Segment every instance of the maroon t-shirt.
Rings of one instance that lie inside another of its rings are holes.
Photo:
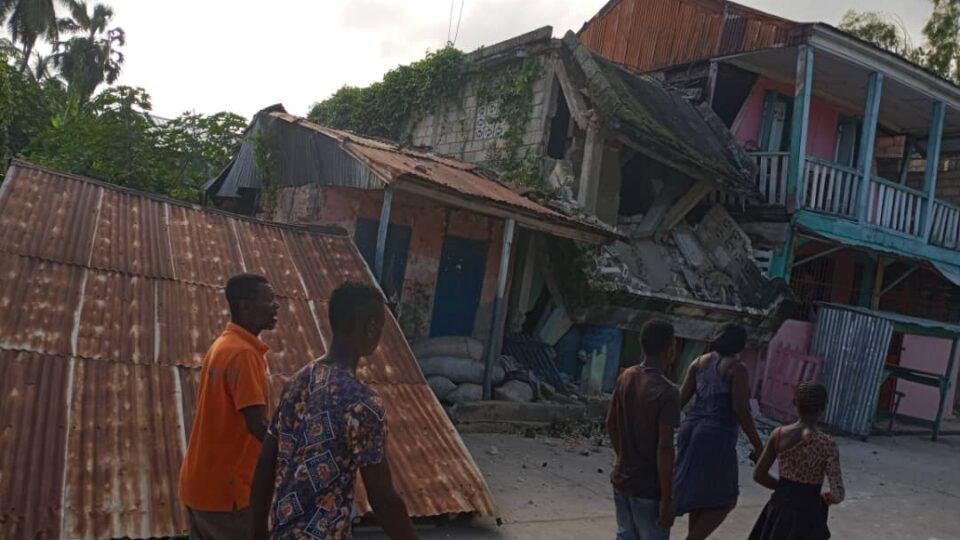
[[[660,499],[660,486],[657,468],[657,449],[659,442],[659,425],[664,424],[675,428],[680,422],[679,390],[658,369],[637,365],[625,370],[618,380],[611,402],[608,424],[614,421],[620,438],[612,437],[612,443],[618,455],[611,477],[613,485],[620,491],[632,497],[651,499]]]

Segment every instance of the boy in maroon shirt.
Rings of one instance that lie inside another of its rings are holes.
[[[616,461],[611,477],[614,489],[618,529],[617,540],[667,540],[674,520],[672,496],[672,477],[675,458],[674,433],[680,421],[679,391],[663,374],[674,362],[676,349],[674,329],[671,324],[660,320],[651,320],[644,325],[640,339],[644,357],[644,363],[626,369],[617,382],[607,419],[607,427],[616,456]]]

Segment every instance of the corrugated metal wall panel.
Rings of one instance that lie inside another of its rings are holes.
[[[178,280],[207,284],[220,287],[224,286],[228,278],[242,271],[240,261],[238,243],[232,229],[228,224],[228,218],[222,215],[208,212],[198,212],[192,209],[176,205],[168,205],[168,211],[174,267]]]
[[[156,287],[155,280],[111,272],[88,270],[85,283],[75,355],[83,357],[125,362],[142,363],[155,363]]]
[[[5,253],[0,259],[0,352],[0,417],[8,427],[0,433],[0,513],[0,532],[36,531],[55,537],[62,522],[67,537],[97,538],[170,536],[186,532],[186,516],[176,497],[177,475],[196,404],[199,367],[206,350],[229,318],[219,280],[247,260],[273,280],[280,292],[294,291],[297,297],[282,297],[278,331],[263,334],[270,347],[272,398],[276,400],[287,375],[323,353],[323,338],[330,333],[325,300],[334,286],[347,278],[373,284],[372,278],[351,239],[257,224],[39,169],[49,181],[41,185],[53,193],[81,191],[79,183],[107,191],[97,263],[124,271],[120,273]],[[407,441],[409,428],[397,427],[391,455],[400,463],[394,474],[414,515],[432,515],[440,511],[494,513],[485,482],[426,384],[394,318],[388,317],[381,345],[360,371],[360,377],[377,385],[398,426],[428,427],[437,440]],[[17,161],[0,192],[0,208],[29,198],[19,192],[33,190],[34,167]],[[411,466],[424,458],[415,452],[422,445],[447,458],[444,467]],[[0,229],[11,250],[44,244]],[[101,196],[89,197],[85,208],[75,199],[75,214],[94,216],[101,208]],[[46,471],[30,478],[41,484],[11,485],[6,481],[23,471]],[[77,225],[73,233],[93,235],[93,229]],[[45,386],[38,397],[30,378]],[[173,278],[155,279],[169,270]],[[39,356],[38,350],[63,356]],[[20,227],[19,222],[7,222],[7,228]],[[27,230],[42,230],[26,222]],[[173,268],[188,269],[179,276]],[[418,403],[396,402],[416,398]]]
[[[371,279],[365,263],[359,253],[348,238],[327,237],[300,232],[287,230],[283,235],[301,276],[309,297],[315,300],[327,300],[334,289],[340,284],[346,281],[366,282]]]
[[[149,199],[133,193],[106,189],[102,197],[91,259],[91,267],[132,273],[152,277],[173,277],[173,271],[169,237],[165,216],[165,203]]]
[[[175,368],[93,360],[75,360],[67,446],[65,485],[66,515],[63,532],[70,538],[138,538],[177,535],[188,528],[186,512],[177,498],[177,476],[183,456],[183,437]]]
[[[0,350],[0,464],[0,538],[18,539],[25,538],[57,538],[60,534],[67,405],[66,395],[69,381],[70,361],[65,358],[26,352]],[[38,462],[44,467],[31,466]]]
[[[239,243],[242,258],[246,271],[263,275],[268,279],[278,294],[289,297],[305,298],[306,294],[301,283],[298,270],[286,246],[281,229],[275,227],[242,220],[232,220]]]
[[[61,264],[3,253],[0,257],[0,312],[0,348],[68,355],[72,353],[71,334],[79,300],[81,286],[85,270],[80,267]]]
[[[620,0],[608,4],[581,28],[579,36],[585,45],[609,59],[636,71],[648,71],[728,54],[785,45],[787,32],[795,23],[730,2],[719,0]]]
[[[23,178],[26,184],[23,189],[9,190],[0,201],[0,251],[8,252],[77,264],[87,264],[96,220],[96,208],[102,189],[96,185],[83,182],[74,182],[64,185],[61,179],[47,172],[13,165],[10,172]]]
[[[811,346],[812,355],[822,358],[819,381],[827,387],[829,399],[823,422],[847,433],[862,436],[869,435],[878,400],[881,375],[894,325],[888,320],[836,307],[820,306]]]
[[[465,448],[455,428],[446,416],[438,416],[433,412],[439,405],[429,388],[422,384],[370,384],[386,402],[395,405],[387,408],[388,448],[392,470],[402,470],[408,473],[393,479],[397,489],[407,503],[411,515],[422,516],[479,511],[490,516],[495,512],[495,505],[485,486],[485,481],[475,466],[464,468],[463,463],[473,463],[473,458]],[[357,503],[359,508],[370,509],[364,492],[358,488]],[[447,497],[437,497],[438,493],[447,493]]]
[[[223,329],[229,318],[229,310],[222,292],[214,287],[158,279],[157,325],[160,338],[157,353],[157,363],[164,365],[178,365],[190,367],[200,367],[204,355],[211,342]]]

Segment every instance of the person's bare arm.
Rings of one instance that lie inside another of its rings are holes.
[[[732,402],[734,412],[744,433],[749,440],[753,447],[752,460],[756,460],[763,450],[763,444],[754,422],[749,405],[750,394],[749,373],[745,365],[737,360],[731,367],[731,380]]]
[[[660,509],[657,523],[664,528],[671,528],[675,519],[675,513],[672,500],[673,492],[673,472],[675,461],[674,434],[675,429],[674,425],[661,423],[659,427],[659,434],[657,450],[657,466],[660,488]]]
[[[391,540],[414,540],[419,538],[410,519],[404,502],[395,489],[388,459],[385,455],[382,460],[378,463],[362,467],[360,471],[370,504],[377,519]]]
[[[768,489],[775,490],[779,481],[769,473],[776,457],[775,441],[776,437],[774,433],[768,440],[754,470],[753,480]]]
[[[838,504],[844,500],[845,496],[845,490],[840,465],[838,450],[834,447],[828,459],[826,470],[826,475],[830,487],[829,491],[822,495],[824,502],[830,505]]]
[[[685,408],[694,395],[696,390],[696,381],[697,371],[699,368],[700,358],[696,358],[690,365],[687,371],[680,390],[680,407],[681,409]]]
[[[251,485],[250,502],[254,540],[266,540],[268,536],[268,519],[274,493],[275,468],[278,450],[278,443],[276,437],[268,433],[263,442]]]
[[[266,406],[262,405],[252,405],[241,410],[245,420],[246,426],[250,434],[263,443],[267,430]]]

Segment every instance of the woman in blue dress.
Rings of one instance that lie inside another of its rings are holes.
[[[747,336],[743,326],[727,325],[714,342],[713,351],[697,359],[690,365],[680,392],[681,407],[685,407],[693,399],[693,403],[686,412],[678,433],[678,452],[674,475],[674,498],[676,515],[690,514],[687,540],[702,540],[708,538],[720,525],[735,506],[739,495],[737,444],[739,429],[743,430],[753,447],[751,458],[754,462],[764,449],[749,408],[750,387],[748,370],[738,356],[746,346]]]

